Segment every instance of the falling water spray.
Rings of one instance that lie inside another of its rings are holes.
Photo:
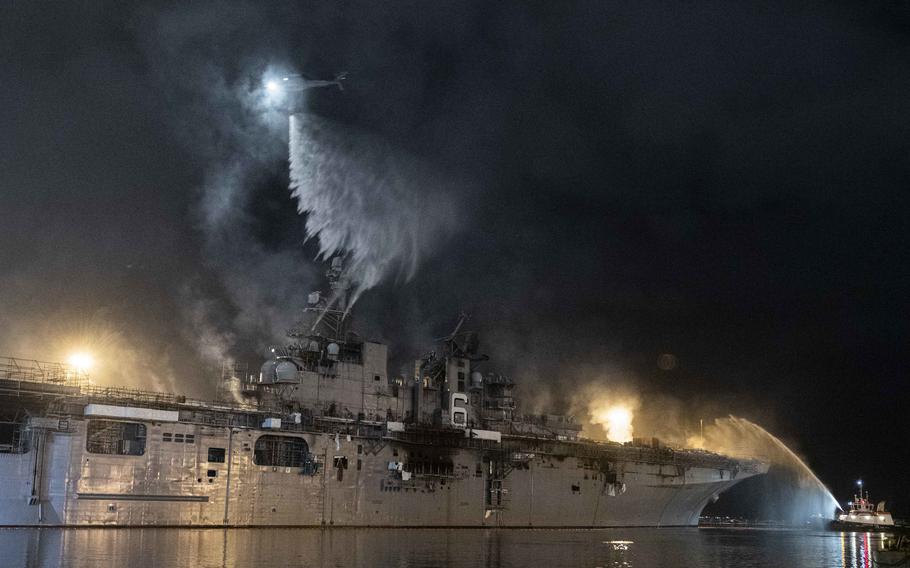
[[[289,152],[290,156],[290,186],[301,214],[306,214],[306,234],[319,240],[319,256],[325,259],[342,253],[346,258],[346,273],[353,285],[348,307],[352,306],[363,292],[390,278],[409,280],[415,275],[420,262],[439,241],[457,227],[458,211],[443,180],[427,167],[377,138],[306,113],[295,113],[290,116]]]
[[[807,518],[815,513],[830,519],[834,509],[842,509],[832,493],[802,459],[778,438],[760,426],[750,421],[739,417],[731,416],[715,420],[713,425],[705,426],[701,436],[690,438],[688,445],[732,456],[755,457],[768,460],[774,465],[791,471],[797,475],[800,496],[790,504],[793,511],[792,518]],[[821,495],[823,510],[817,511],[814,495]]]

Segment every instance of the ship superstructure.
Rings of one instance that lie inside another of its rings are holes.
[[[890,527],[894,526],[894,522],[890,512],[885,510],[885,502],[881,501],[874,505],[867,490],[863,487],[862,481],[857,482],[859,489],[859,494],[853,496],[853,500],[848,503],[848,511],[840,513],[835,524],[845,527],[863,528]]]
[[[225,366],[222,380],[223,401],[207,402],[169,394],[94,386],[66,366],[6,359],[0,363],[0,515],[0,525],[301,526],[505,526],[520,527],[695,526],[703,506],[746,477],[767,472],[767,464],[700,451],[668,448],[656,441],[619,444],[582,439],[574,418],[558,415],[519,415],[511,378],[484,370],[477,334],[464,330],[466,315],[436,349],[416,361],[411,376],[389,376],[387,346],[363,338],[350,329],[349,283],[340,260],[334,259],[328,274],[330,292],[311,294],[302,321],[288,332],[290,345],[275,348],[256,377],[237,366]]]

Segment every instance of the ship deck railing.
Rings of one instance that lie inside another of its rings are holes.
[[[87,403],[125,404],[149,408],[230,413],[243,413],[261,415],[279,415],[281,410],[262,405],[191,398],[175,394],[120,386],[110,387],[93,383],[88,374],[66,364],[0,356],[0,389],[39,395],[61,396]]]
[[[71,366],[60,363],[9,357],[0,357],[0,380],[15,381],[20,381],[61,386],[79,387],[89,383],[88,374]]]
[[[192,421],[221,426],[259,427],[258,420],[268,416],[284,418],[288,411],[261,405],[188,398],[176,394],[122,387],[109,387],[93,384],[87,374],[64,364],[0,356],[0,389],[32,392],[41,395],[61,396],[84,403],[107,403],[192,412],[196,415]],[[580,440],[569,441],[503,432],[503,442],[517,443],[525,451],[568,457],[564,451],[554,446],[572,447],[571,456],[592,459],[615,457],[662,464],[694,465],[724,469],[736,466],[748,472],[751,464],[758,464],[762,459],[726,456],[703,451],[640,447]],[[407,432],[391,436],[378,434],[382,440],[396,439],[414,444],[435,445],[442,439],[457,446],[489,450],[504,449],[507,444],[461,437],[459,431],[409,426]],[[324,416],[305,416],[303,423],[296,424],[283,421],[280,430],[302,432],[307,430],[338,432],[360,426],[365,427],[375,436],[382,426],[382,421]]]

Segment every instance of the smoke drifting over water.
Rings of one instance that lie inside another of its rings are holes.
[[[393,149],[378,139],[311,115],[293,114],[290,123],[290,184],[293,196],[298,199],[298,212],[307,214],[306,231],[309,236],[318,238],[321,257],[326,258],[339,254],[347,254],[347,270],[355,285],[350,304],[354,303],[362,293],[388,278],[411,279],[430,248],[436,245],[456,228],[458,211],[445,190],[443,181],[425,166]]]

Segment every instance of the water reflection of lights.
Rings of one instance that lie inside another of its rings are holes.
[[[850,533],[850,564],[851,568],[858,568],[856,561],[856,533]]]
[[[615,541],[606,541],[606,543],[611,544],[614,550],[628,550],[633,541],[628,541],[619,540]]]
[[[871,554],[869,546],[870,544],[870,540],[869,533],[865,532],[863,538],[863,568],[871,568]]]
[[[847,568],[847,535],[843,533],[840,533],[840,560],[842,565]]]
[[[633,565],[631,558],[626,558],[626,551],[631,551],[631,545],[635,543],[629,540],[613,540],[611,541],[603,541],[603,544],[608,545],[612,548],[613,551],[618,551],[616,556],[611,555],[611,561],[610,566],[618,568],[631,568]]]
[[[840,537],[842,564],[843,568],[873,568],[873,563],[871,547],[870,533],[857,533],[853,532],[849,533],[841,532]],[[849,540],[849,552],[847,549],[847,540]]]

